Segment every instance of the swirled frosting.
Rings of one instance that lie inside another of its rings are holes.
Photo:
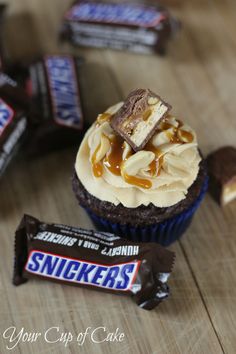
[[[189,187],[192,185],[198,174],[201,158],[199,154],[196,135],[191,127],[177,119],[172,115],[168,115],[159,125],[154,136],[142,150],[135,153],[126,141],[125,141],[115,133],[110,124],[110,119],[119,109],[123,103],[122,101],[114,106],[110,107],[107,111],[99,115],[97,119],[87,132],[80,146],[76,159],[75,168],[78,178],[89,193],[100,200],[110,202],[116,205],[120,203],[126,207],[133,208],[143,205],[147,206],[151,203],[158,207],[166,207],[174,205],[185,198]]]

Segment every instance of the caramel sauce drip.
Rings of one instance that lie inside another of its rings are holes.
[[[108,169],[114,174],[118,176],[122,175],[121,174],[121,167],[123,162],[122,158],[124,147],[123,143],[123,139],[117,135],[116,135],[111,139],[110,140],[111,146],[111,150],[108,156],[106,157],[105,162]],[[147,189],[151,188],[152,184],[149,180],[142,178],[137,177],[124,174],[124,178],[127,183],[141,187]],[[135,153],[133,150],[128,157]]]
[[[192,133],[187,131],[181,130],[181,134],[182,138],[183,138],[189,143],[191,143],[192,142],[194,138]]]
[[[111,148],[109,153],[104,159],[105,163],[110,172],[117,176],[121,176],[121,167],[123,162],[122,157],[124,149],[124,140],[120,136],[116,135],[110,139],[109,137]],[[155,158],[149,165],[151,176],[160,175],[164,156],[162,156],[162,152],[157,148],[149,141],[143,150],[151,151],[155,154]],[[166,132],[167,135],[171,143],[185,143],[178,137],[178,131],[180,131],[181,137],[185,139],[188,143],[193,141],[193,137],[192,133],[180,129],[183,125],[182,121],[177,120],[178,124],[179,124],[177,128],[174,127],[174,133]],[[152,182],[145,178],[141,178],[125,174],[123,177],[127,183],[143,188],[148,189],[152,188]],[[102,162],[96,163],[96,154],[100,147],[100,144],[96,149],[92,157],[92,165],[93,173],[95,177],[101,177],[103,173],[103,169]],[[167,130],[173,127],[173,125],[165,121],[161,122],[161,129],[159,129],[159,132]],[[97,121],[100,123],[110,120],[111,115],[107,113],[103,113]],[[144,115],[143,119],[147,120],[151,113],[151,110],[147,110]],[[132,150],[127,158],[136,153]]]
[[[105,159],[106,165],[109,170],[110,171],[115,175],[120,176],[121,174],[121,170],[120,170],[122,162],[122,156],[124,147],[123,144],[124,141],[123,140],[120,136],[116,135],[114,137],[109,139],[110,141],[111,147],[111,151],[109,154]]]
[[[139,177],[132,176],[125,174],[124,177],[125,181],[130,184],[141,187],[142,188],[146,189],[150,189],[152,186],[152,182],[147,179],[143,178],[139,178]]]
[[[165,121],[164,120],[161,124],[161,129],[158,131],[161,131],[169,129],[173,127],[174,126],[169,123]]]
[[[100,147],[100,143],[94,152],[92,156],[91,163],[92,161],[92,167],[93,173],[95,177],[101,177],[103,173],[103,167],[101,162],[96,163],[96,156],[98,151]]]
[[[161,169],[163,164],[163,160],[164,156],[158,157],[156,155],[156,157],[151,163],[149,166],[151,175],[153,176],[155,175],[159,176],[161,172]]]
[[[163,153],[150,142],[148,142],[144,149],[144,150],[151,151],[155,154],[155,159],[151,162],[149,166],[151,175],[154,176],[155,174],[160,175],[161,170],[163,162],[163,156],[160,155]]]
[[[97,119],[97,123],[100,124],[101,124],[107,121],[110,121],[112,115],[109,113],[103,112],[105,113],[100,114]]]
[[[182,121],[180,124],[180,121],[177,121],[179,124],[178,128],[174,127],[173,126],[173,125],[165,121],[164,120],[161,124],[161,129],[159,129],[159,132],[165,131],[166,136],[167,136],[171,143],[179,143],[180,141],[179,137],[178,136],[178,130],[181,125],[182,127]],[[166,131],[171,128],[174,128],[174,132],[173,133]]]
[[[168,132],[166,133],[168,138],[169,138],[171,143],[180,143],[182,142],[178,136],[178,128],[176,128],[175,130],[174,128],[174,133],[172,134]]]
[[[183,122],[180,120],[176,120],[178,123],[178,127],[174,127],[169,123],[165,121],[164,120],[161,124],[161,129],[159,130],[160,132],[164,130],[164,131],[170,129],[170,128],[174,128],[174,132],[173,133],[166,131],[166,134],[171,143],[190,143],[192,142],[194,138],[192,133],[181,129],[182,125],[183,127]],[[181,138],[180,140],[179,134],[184,140],[184,142]]]

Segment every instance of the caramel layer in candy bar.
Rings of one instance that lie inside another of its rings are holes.
[[[111,124],[114,130],[127,141],[128,144],[132,147],[134,151],[139,151],[146,145],[155,132],[158,125],[164,118],[171,108],[169,104],[163,101],[160,96],[147,89],[136,89],[130,93],[124,103],[124,104],[111,120]]]
[[[219,149],[211,153],[207,158],[208,171],[210,180],[209,181],[209,190],[214,199],[221,205],[223,206],[236,199],[236,148],[231,146],[227,146]]]
[[[49,280],[63,284],[86,287],[91,289],[132,296],[137,304],[142,308],[150,310],[156,306],[169,295],[169,289],[167,283],[174,261],[174,253],[167,250],[155,243],[144,243],[130,242],[113,234],[87,230],[81,228],[57,224],[50,224],[44,223],[31,216],[25,215],[22,220],[16,232],[15,241],[15,262],[13,282],[16,286],[25,282],[30,278],[35,278]]]

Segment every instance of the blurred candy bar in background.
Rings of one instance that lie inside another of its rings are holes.
[[[4,18],[5,14],[6,6],[4,3],[0,3],[0,70],[3,70],[4,66],[5,57],[4,53],[3,42],[3,28]]]
[[[6,82],[6,84],[3,84],[0,89],[0,176],[1,176],[17,151],[23,142],[26,136],[27,132],[27,123],[28,125],[27,113],[24,104],[21,104],[21,96],[18,95],[20,91],[16,85],[16,83],[4,74],[0,74],[0,82]],[[7,89],[11,86],[11,90]]]
[[[141,53],[149,53],[156,52],[160,54],[164,54],[169,40],[178,30],[180,26],[180,22],[172,16],[167,9],[157,4],[156,5],[120,3],[111,3],[84,1],[78,1],[65,13],[60,38],[68,41],[75,45],[81,46],[118,49]]]
[[[80,68],[84,61],[81,58],[68,55],[47,55],[28,66],[17,67],[13,73],[14,78],[18,81],[22,88],[26,92],[29,99],[29,133],[25,148],[28,155],[37,155],[58,149],[61,149],[74,144],[78,144],[84,133],[86,126],[84,122],[84,117],[81,99],[81,94],[79,78],[79,74]]]
[[[1,116],[0,120],[1,160],[2,171],[24,140],[24,150],[29,156],[41,155],[48,152],[79,144],[89,124],[87,113],[85,121],[83,102],[88,106],[86,97],[82,98],[81,89],[81,81],[83,81],[82,90],[86,96],[91,88],[91,84],[84,80],[83,68],[86,66],[81,58],[62,54],[45,56],[48,38],[44,38],[44,48],[36,32],[27,30],[35,20],[34,15],[28,7],[22,6],[19,13],[15,2],[13,6],[9,6],[7,21],[5,21],[6,4],[0,4],[0,88]],[[121,3],[110,0],[106,2],[76,2],[65,14],[61,33],[61,37],[76,45],[96,47],[106,47],[144,53],[157,52],[163,54],[166,49],[167,43],[174,33],[178,31],[180,24],[165,8],[157,4],[143,3],[137,0],[137,4]],[[22,125],[22,140],[20,133],[16,133],[15,138],[19,134],[7,157],[4,151],[4,145],[15,129],[19,130],[17,123],[21,116],[27,117],[27,124]],[[21,31],[17,37],[17,51],[14,46],[15,30],[19,27]],[[96,104],[93,109],[89,108],[90,116],[96,117]],[[30,48],[27,44],[34,37],[35,48]],[[12,45],[8,47],[9,37],[13,38]],[[50,36],[50,40],[53,41],[53,31]],[[89,70],[85,68],[84,73]],[[92,79],[96,82],[96,78]]]
[[[232,146],[224,146],[214,151],[213,151],[208,155],[207,160],[209,179],[209,191],[211,195],[222,207],[236,199],[236,148]]]

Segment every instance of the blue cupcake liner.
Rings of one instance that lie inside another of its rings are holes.
[[[199,206],[207,190],[208,186],[208,177],[206,177],[202,186],[200,193],[192,205],[187,209],[172,218],[168,219],[163,222],[146,226],[140,227],[135,227],[129,224],[121,224],[112,222],[93,213],[90,209],[86,208],[85,209],[92,220],[96,228],[100,230],[109,232],[113,233],[130,240],[137,242],[156,242],[164,246],[168,246],[180,238],[189,226],[193,218],[195,212]]]

